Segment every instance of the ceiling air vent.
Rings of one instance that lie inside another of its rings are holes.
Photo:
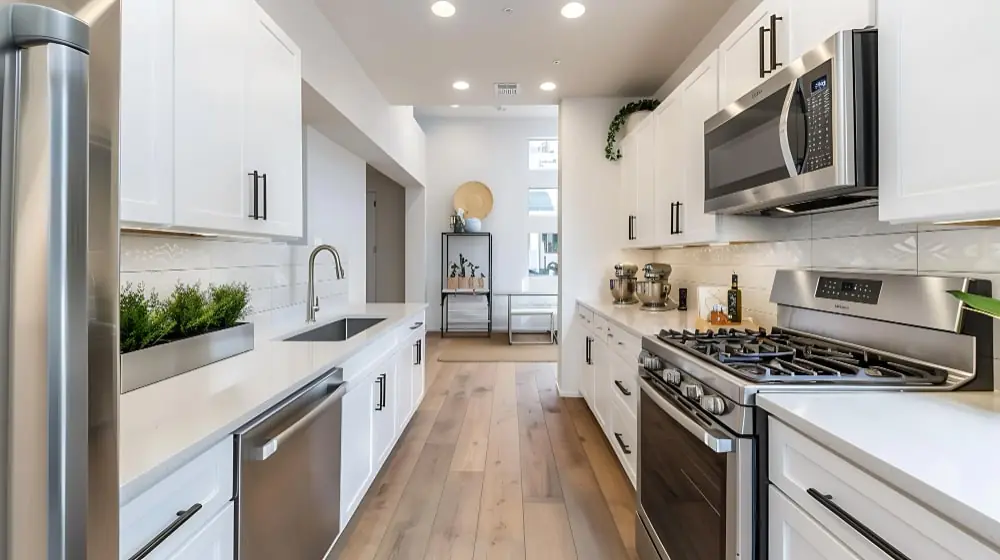
[[[494,83],[495,96],[500,98],[517,96],[519,93],[519,84],[510,82]]]

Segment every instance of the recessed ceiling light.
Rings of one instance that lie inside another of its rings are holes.
[[[452,17],[456,12],[455,6],[450,2],[446,0],[439,0],[432,5],[431,8],[432,12],[437,16],[444,18]]]
[[[459,107],[461,106],[457,104],[453,104],[449,106],[454,109]]]
[[[578,2],[569,2],[561,9],[561,13],[565,18],[573,19],[581,17],[585,13],[586,9],[582,3]]]
[[[460,80],[453,83],[453,88],[462,91],[470,89],[470,84],[465,81]]]
[[[513,8],[507,7],[506,6],[503,10],[504,13],[508,15],[510,15],[514,12]]]
[[[555,83],[551,82],[544,82],[539,86],[541,90],[546,91],[554,91],[557,87]]]
[[[562,64],[560,59],[555,59],[554,61],[553,59],[553,64],[556,65]]]

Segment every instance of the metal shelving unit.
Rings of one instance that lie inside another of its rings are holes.
[[[493,277],[492,271],[493,261],[493,247],[492,234],[488,232],[469,232],[461,233],[443,232],[442,236],[441,267],[441,336],[456,335],[476,335],[488,337],[492,335],[493,319],[492,315]],[[482,289],[474,288],[452,289],[447,288],[448,271],[450,259],[449,255],[453,239],[469,238],[478,243],[486,242],[487,246],[488,258],[484,272],[488,281],[487,286]],[[469,321],[451,321],[449,315],[451,302],[459,298],[473,298],[478,301],[482,297],[485,304],[484,311],[484,319]]]

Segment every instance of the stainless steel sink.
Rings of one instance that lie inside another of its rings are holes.
[[[320,326],[285,339],[287,341],[321,342],[344,341],[382,322],[386,318],[374,317],[347,317]]]

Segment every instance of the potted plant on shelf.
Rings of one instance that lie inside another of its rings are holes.
[[[626,128],[626,134],[632,129],[652,111],[658,107],[660,101],[655,99],[643,99],[626,104],[613,119],[609,127],[605,156],[609,161],[617,161],[621,159],[622,155],[620,150],[617,146],[618,135],[622,128]]]
[[[480,278],[477,277],[477,274],[481,267],[470,263],[470,288],[474,290],[483,288],[480,282]]]
[[[459,285],[458,275],[459,273],[459,267],[457,263],[451,262],[450,267],[450,275],[447,281],[447,289],[452,290],[458,289]]]
[[[202,290],[200,284],[188,285],[178,283],[169,298],[162,301],[154,291],[147,292],[144,286],[127,284],[120,292],[120,343],[123,392],[165,379],[253,349],[253,323],[241,322],[250,314],[250,290],[248,284],[236,283],[210,286],[207,290]],[[141,380],[133,382],[129,371],[142,372]],[[212,346],[213,352],[203,351],[208,346]]]
[[[459,289],[470,289],[470,284],[468,274],[468,268],[471,263],[460,252],[459,257],[460,270],[459,283]]]

